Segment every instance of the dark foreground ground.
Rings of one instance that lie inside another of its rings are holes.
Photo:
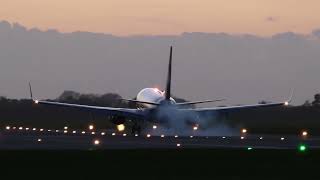
[[[1,162],[3,166],[1,170],[1,179],[96,179],[183,179],[290,179],[319,179],[319,151],[310,151],[303,153],[299,153],[294,150],[261,150],[247,151],[239,149],[163,149],[159,150],[153,149],[141,149],[139,150],[98,150],[76,151],[77,150],[52,151],[48,150],[44,151],[34,150],[30,151],[0,151]]]
[[[320,138],[311,136],[304,138],[293,136],[264,136],[262,140],[256,135],[246,135],[244,139],[240,137],[184,137],[147,137],[143,136],[137,137],[132,137],[120,135],[113,136],[109,134],[103,136],[97,133],[93,135],[89,133],[83,134],[64,133],[20,131],[11,132],[5,131],[1,132],[0,157],[1,168],[0,179],[122,179],[320,179],[319,167],[320,163]],[[306,145],[307,149],[303,152],[297,150],[300,144]],[[97,139],[101,140],[99,146],[92,143]],[[282,141],[281,137],[286,137]],[[248,147],[253,148],[248,151]],[[179,142],[181,146],[177,146]]]

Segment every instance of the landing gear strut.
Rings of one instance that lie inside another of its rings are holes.
[[[141,126],[139,126],[136,122],[132,127],[131,133],[132,135],[136,135],[136,134],[140,135],[141,131]]]

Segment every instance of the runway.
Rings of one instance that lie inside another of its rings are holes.
[[[137,136],[130,136],[126,134],[103,131],[64,130],[35,129],[18,127],[12,128],[13,127],[7,128],[1,131],[0,138],[0,150],[52,150],[79,150],[132,149],[244,149],[248,150],[263,149],[297,149],[302,145],[308,149],[320,149],[320,137],[306,136],[279,135],[275,136],[269,135],[257,135],[243,134],[239,136],[164,136],[154,136],[149,134]]]

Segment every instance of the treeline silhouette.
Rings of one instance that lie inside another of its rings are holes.
[[[0,97],[0,126],[4,127],[8,125],[15,126],[29,126],[41,128],[60,128],[64,126],[71,126],[74,128],[87,128],[88,124],[94,123],[97,126],[101,128],[108,128],[116,126],[109,121],[110,117],[101,114],[97,114],[81,111],[75,109],[37,105],[32,103],[31,99],[23,99],[19,100],[13,99],[9,99],[5,97]],[[57,101],[61,102],[79,104],[100,106],[130,108],[137,108],[136,104],[121,100],[122,98],[119,94],[113,93],[109,93],[101,95],[97,94],[83,94],[72,91],[65,91],[57,98],[52,100],[46,99],[49,101]],[[175,97],[176,102],[186,102],[186,100]]]
[[[74,109],[66,108],[44,106],[33,104],[31,100],[27,99],[23,99],[19,100],[0,97],[0,124],[3,128],[8,125],[13,126],[17,126],[44,128],[61,128],[64,126],[69,126],[73,128],[87,128],[89,124],[93,123],[99,128],[111,128],[116,126],[109,121],[110,117],[103,115],[80,111]],[[292,133],[290,134],[300,133],[302,129],[308,129],[313,134],[320,134],[320,94],[316,94],[312,102],[307,101],[303,105],[275,108],[268,108],[249,110],[244,110],[228,114],[226,118],[223,121],[229,125],[235,127],[240,128],[244,127],[249,129],[250,132],[263,133]],[[70,103],[114,107],[122,107],[135,108],[136,104],[121,100],[122,97],[118,94],[114,93],[109,93],[101,95],[95,94],[83,94],[72,91],[64,91],[58,98],[48,101],[56,101]],[[179,102],[185,102],[186,100],[179,98],[174,98]]]

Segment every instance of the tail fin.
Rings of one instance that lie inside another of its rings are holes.
[[[165,98],[167,100],[169,100],[171,96],[171,78],[172,62],[172,47],[171,45],[170,50],[169,63],[168,68],[167,81],[166,85]]]

